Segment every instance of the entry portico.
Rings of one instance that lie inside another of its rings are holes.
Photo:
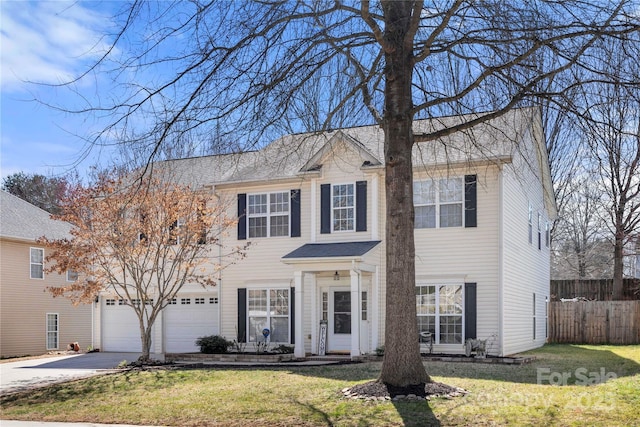
[[[320,335],[320,322],[324,320],[327,324],[326,351],[332,353],[348,353],[353,358],[369,352],[377,347],[379,302],[379,266],[375,263],[380,241],[367,241],[363,242],[327,243],[306,244],[283,257],[282,262],[294,268],[295,304],[295,342],[294,353],[296,357],[303,357],[307,354],[304,345],[306,336],[311,336],[311,354],[317,354],[319,349]]]

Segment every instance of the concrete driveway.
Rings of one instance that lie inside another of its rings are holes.
[[[5,394],[87,377],[112,372],[124,360],[131,362],[137,360],[141,353],[104,353],[100,352],[76,355],[66,355],[2,363],[0,365],[0,394]]]

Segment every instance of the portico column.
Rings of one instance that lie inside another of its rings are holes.
[[[361,355],[360,346],[360,325],[361,311],[360,294],[359,273],[352,269],[350,272],[351,312],[351,358],[356,357]]]
[[[295,296],[295,335],[294,356],[297,357],[302,358],[306,356],[305,352],[304,343],[303,316],[303,304],[304,300],[303,287],[303,272],[299,271],[294,272]]]

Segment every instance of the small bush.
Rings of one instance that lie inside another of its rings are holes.
[[[196,341],[196,345],[200,347],[201,353],[210,354],[218,354],[227,353],[228,348],[233,344],[228,341],[223,337],[216,335],[212,336],[199,337]]]
[[[375,354],[380,357],[384,356],[384,350],[385,352],[384,345],[381,345],[375,349]]]
[[[273,351],[277,353],[284,354],[291,354],[294,352],[294,348],[293,346],[283,345],[279,345],[279,346],[274,348]]]

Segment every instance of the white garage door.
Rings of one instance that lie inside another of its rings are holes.
[[[178,353],[199,352],[200,348],[194,343],[199,337],[219,334],[218,315],[219,306],[217,297],[210,294],[196,295],[182,295],[175,299],[175,304],[168,305],[164,311],[165,339],[165,352],[170,353]]]
[[[138,319],[132,307],[128,305],[124,305],[121,301],[116,299],[102,298],[101,313],[101,324],[102,336],[101,351],[120,352],[141,352],[141,340]]]

